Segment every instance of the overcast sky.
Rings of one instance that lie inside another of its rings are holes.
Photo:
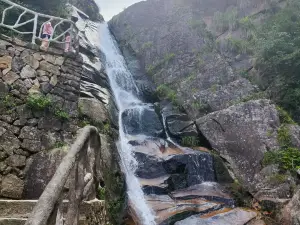
[[[101,13],[104,17],[106,21],[110,20],[113,16],[118,14],[119,12],[123,11],[123,9],[137,2],[141,1],[143,0],[95,0],[101,9]]]

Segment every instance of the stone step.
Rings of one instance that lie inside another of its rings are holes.
[[[26,218],[0,218],[0,225],[24,225],[27,220]],[[79,224],[80,225],[87,225],[84,219],[80,219]]]
[[[12,200],[0,199],[0,225],[23,225],[32,211],[37,202],[37,200]],[[105,203],[104,201],[96,200],[96,199],[91,201],[85,202],[83,202],[80,207],[80,225],[86,225],[85,220],[85,216],[87,213],[95,210],[99,212],[105,216],[105,212],[104,207]],[[64,210],[66,213],[67,205],[68,201],[64,201]]]

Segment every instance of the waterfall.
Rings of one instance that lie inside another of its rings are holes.
[[[107,23],[100,24],[100,47],[106,58],[106,71],[109,78],[111,87],[114,94],[119,111],[119,140],[117,145],[121,160],[121,167],[126,176],[127,190],[129,201],[140,221],[144,225],[152,225],[156,224],[154,214],[147,204],[143,191],[137,177],[135,176],[135,172],[138,166],[138,163],[134,157],[132,147],[129,143],[128,134],[126,134],[122,119],[122,115],[126,110],[133,109],[137,112],[141,112],[149,106],[138,99],[137,94],[139,92],[132,75],[126,66],[125,61],[117,46],[117,44],[111,35],[108,28]]]

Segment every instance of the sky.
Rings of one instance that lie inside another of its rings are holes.
[[[118,14],[119,12],[123,11],[123,9],[137,2],[139,2],[142,0],[95,0],[99,6],[100,7],[100,11],[106,21],[109,21],[113,16]]]

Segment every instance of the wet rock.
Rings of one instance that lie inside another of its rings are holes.
[[[79,98],[79,103],[78,103],[80,111],[81,114],[88,117],[89,118],[93,121],[100,123],[106,122],[109,117],[108,114],[108,112],[103,103],[96,99],[86,98]]]
[[[7,165],[11,166],[12,167],[22,167],[26,165],[26,158],[25,156],[17,155],[12,155],[8,157],[6,161]]]
[[[235,174],[242,182],[243,185],[255,192],[254,176],[261,170],[261,162],[266,151],[278,148],[277,136],[275,135],[270,136],[268,133],[275,133],[280,124],[277,111],[274,105],[271,104],[269,100],[258,100],[256,101],[251,101],[231,107],[227,109],[212,113],[197,120],[197,124],[202,133],[209,141],[214,149],[220,153],[229,163]]]
[[[12,174],[8,174],[10,175],[5,176],[2,181],[2,185],[1,192],[0,191],[1,196],[13,199],[21,199],[24,187],[24,181]]]
[[[125,110],[122,115],[122,120],[125,133],[132,135],[143,134],[155,137],[160,137],[164,136],[164,130],[161,121],[160,121],[158,116],[154,109],[150,108],[142,107],[144,108],[139,108],[129,109]]]
[[[208,202],[204,199],[198,198],[192,198],[188,200],[177,200],[179,199],[173,200],[170,196],[166,195],[150,195],[145,197],[148,204],[153,210],[156,216],[156,223],[161,225],[174,224],[176,221],[184,219],[189,216],[198,213],[202,214],[208,212],[212,212],[217,209],[221,207],[221,204],[214,202]],[[183,223],[188,224],[194,225],[194,223]]]
[[[164,168],[163,165],[163,160],[160,159],[152,156],[147,155],[142,153],[137,152],[133,154],[137,160],[139,164],[137,169],[136,171],[136,175],[141,178],[151,179],[167,175],[167,173]]]
[[[241,208],[237,208],[226,212],[222,212],[218,214],[211,217],[203,218],[202,219],[200,215],[195,215],[190,217],[186,219],[175,223],[175,225],[187,225],[185,224],[201,225],[243,225],[245,224],[257,216],[257,212],[248,210],[245,210]]]
[[[205,181],[215,181],[215,176],[212,164],[213,164],[212,159],[210,155],[205,153],[201,154],[188,154],[176,155],[171,157],[164,160],[160,158],[151,156],[140,152],[135,152],[134,155],[138,162],[138,167],[136,173],[139,178],[149,179],[153,179],[161,177],[168,175],[164,183],[167,184],[166,189],[170,191],[181,189],[197,184],[199,184]]]
[[[22,70],[20,74],[21,78],[35,78],[37,74],[36,73],[36,72],[33,68],[28,65],[26,65]]]
[[[50,151],[45,152],[41,152],[33,156],[28,162],[25,169],[25,185],[23,197],[25,199],[38,199],[42,193],[48,183],[51,179],[60,163],[62,159],[65,155],[68,149],[62,148],[58,149],[54,149]]]
[[[169,190],[176,190],[184,188],[204,182],[208,182],[215,181],[215,176],[213,168],[213,159],[209,154],[205,153],[200,153],[198,154],[186,154],[173,156],[173,157],[163,163],[163,167],[167,174],[171,175],[167,182],[169,185]]]

